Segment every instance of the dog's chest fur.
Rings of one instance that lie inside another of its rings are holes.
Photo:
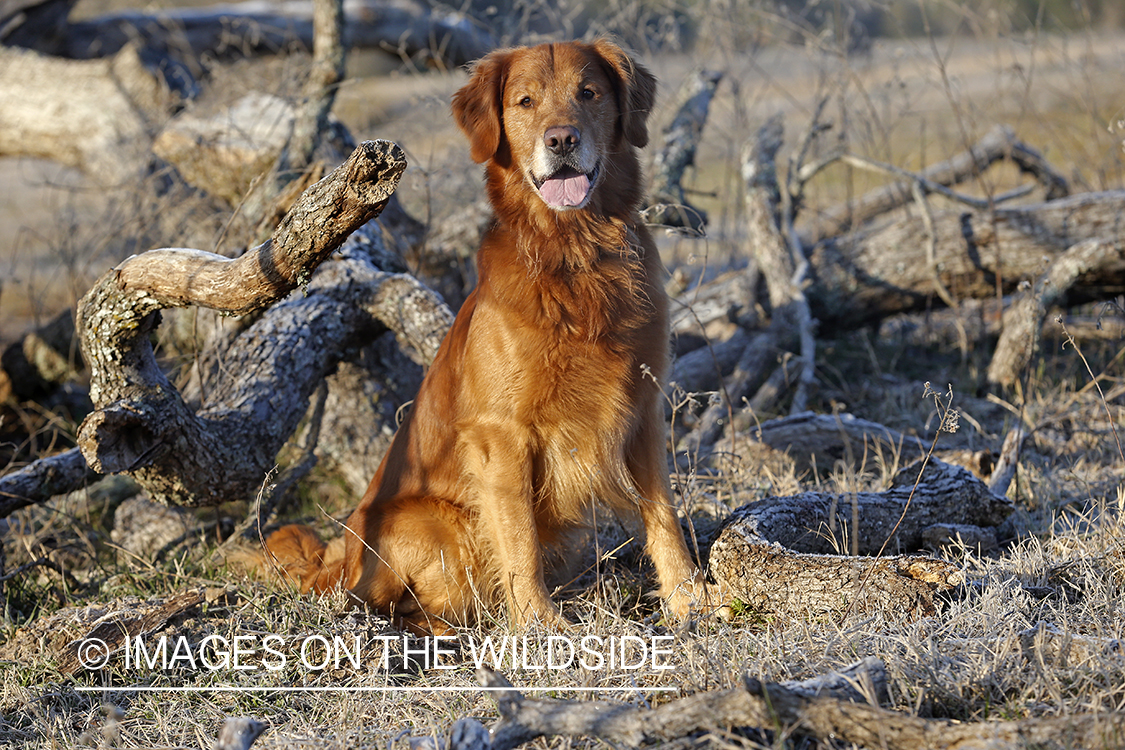
[[[539,254],[529,254],[526,242],[519,259],[490,257],[490,253],[511,253],[515,244],[498,229],[486,240],[480,260],[488,266],[487,285],[479,290],[476,315],[480,319],[482,336],[503,342],[489,366],[501,362],[539,362],[543,365],[531,371],[508,368],[494,386],[510,406],[509,416],[531,434],[532,489],[538,498],[550,497],[552,502],[541,502],[540,531],[546,533],[585,521],[591,499],[601,499],[622,507],[635,502],[635,491],[627,471],[624,447],[656,393],[656,382],[644,373],[642,364],[661,374],[667,356],[651,279],[652,263],[645,260],[646,248],[635,232],[619,224],[607,236],[617,238],[617,245],[580,256],[562,232],[531,246]],[[493,330],[493,320],[502,320],[509,330]]]

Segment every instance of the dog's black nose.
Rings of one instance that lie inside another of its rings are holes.
[[[544,142],[549,151],[559,156],[566,156],[576,149],[580,143],[580,132],[572,126],[555,126],[548,129],[544,136]]]

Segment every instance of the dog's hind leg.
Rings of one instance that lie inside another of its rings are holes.
[[[398,498],[357,509],[347,524],[349,588],[353,596],[416,632],[440,634],[452,626],[470,623],[475,602],[473,547],[467,520],[459,508],[435,498]]]

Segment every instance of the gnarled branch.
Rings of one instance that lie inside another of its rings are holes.
[[[400,149],[388,142],[367,142],[328,177],[305,192],[289,212],[270,241],[233,260],[195,250],[163,249],[135,256],[101,278],[80,304],[78,325],[91,375],[91,397],[98,409],[85,420],[79,434],[79,446],[95,471],[132,473],[153,498],[176,504],[205,505],[252,496],[305,410],[309,395],[359,332],[390,328],[405,337],[428,338],[403,326],[403,307],[428,305],[438,311],[428,333],[438,340],[448,322],[448,311],[410,277],[384,273],[369,264],[340,262],[327,267],[310,282],[314,270],[357,228],[376,216],[387,202],[406,164]],[[224,366],[238,375],[212,391],[201,413],[194,414],[156,365],[148,335],[157,322],[154,313],[163,308],[197,304],[238,315],[261,310],[301,285],[307,285],[307,296],[286,300],[241,335],[224,357]],[[428,353],[436,344],[428,341],[417,349]]]

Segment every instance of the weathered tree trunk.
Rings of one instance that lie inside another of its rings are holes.
[[[986,298],[1014,291],[1021,281],[1039,278],[1047,266],[1082,241],[1097,240],[1119,246],[1125,244],[1125,226],[1119,219],[1125,211],[1125,190],[1082,194],[1041,204],[984,210],[970,208],[933,212],[934,264],[927,258],[930,239],[922,216],[910,216],[818,244],[811,256],[813,283],[807,292],[814,316],[820,321],[822,330],[849,330],[893,314],[921,310],[937,295],[933,273],[955,298]],[[1068,300],[1073,303],[1125,293],[1125,282],[1117,264],[1088,268],[1079,285],[1071,288]]]
[[[722,76],[721,72],[702,70],[687,78],[676,96],[681,102],[673,121],[664,129],[663,143],[654,160],[650,205],[643,215],[648,223],[689,229],[699,234],[704,234],[707,219],[706,212],[688,203],[682,186],[685,170],[694,164],[696,149],[709,113],[710,105]]]
[[[190,50],[196,59],[203,55],[222,57],[275,54],[294,48],[314,48],[313,3],[306,0],[285,0],[277,3],[252,0],[241,3],[194,8],[166,8],[154,13],[134,10],[119,11],[94,18],[60,23],[69,12],[70,0],[46,0],[38,14],[26,14],[27,21],[8,25],[3,41],[9,45],[27,47],[51,55],[77,59],[87,59],[111,55],[131,41],[168,53]],[[498,44],[488,31],[456,12],[433,12],[425,3],[413,1],[350,0],[344,5],[348,46],[376,49],[453,69],[481,56]],[[65,7],[62,11],[45,12],[46,6]]]
[[[735,450],[737,440],[750,440],[763,443],[776,450],[787,453],[793,460],[796,470],[802,473],[816,467],[823,472],[830,472],[838,461],[844,460],[849,466],[860,466],[863,456],[880,453],[886,456],[898,456],[902,462],[912,462],[924,455],[924,447],[919,442],[883,425],[858,418],[850,414],[817,414],[807,412],[770,420],[753,425],[746,414],[737,414],[734,429],[739,436],[732,441],[728,436],[721,445],[722,450]]]
[[[0,102],[0,156],[24,155],[42,157],[79,169],[103,184],[113,184],[137,178],[142,168],[149,163],[152,132],[166,116],[175,99],[168,96],[161,82],[146,69],[134,47],[125,45],[116,55],[100,60],[76,61],[53,59],[30,51],[0,47]]]
[[[960,184],[981,174],[990,166],[1001,159],[1011,159],[1021,171],[1032,175],[1043,188],[1047,201],[1067,196],[1070,190],[1066,179],[1045,160],[1040,153],[1018,139],[1013,129],[1004,125],[997,125],[968,150],[923,170],[916,176],[926,183],[947,186]],[[898,181],[871,191],[856,199],[828,208],[817,215],[816,222],[809,233],[814,240],[838,235],[842,232],[909,203],[914,200],[910,181]]]
[[[985,484],[964,469],[931,459],[920,476],[921,462],[899,470],[887,492],[838,495],[815,493],[761,500],[736,510],[725,522],[710,552],[710,574],[734,596],[754,610],[798,616],[848,612],[869,613],[878,611],[890,616],[928,616],[936,611],[934,595],[960,584],[964,578],[958,567],[944,561],[920,557],[865,558],[837,554],[848,550],[854,555],[880,555],[884,549],[908,552],[922,548],[926,529],[937,524],[998,525],[1013,510],[1009,500],[994,495]]]
[[[339,169],[303,194],[269,242],[236,260],[185,249],[157,250],[132,258],[102,278],[83,301],[78,317],[84,352],[91,371],[91,396],[98,410],[85,421],[79,435],[80,448],[95,471],[132,473],[154,499],[177,504],[204,505],[252,497],[306,408],[311,391],[359,333],[389,328],[430,357],[449,320],[445,307],[410,277],[385,274],[368,264],[338,262],[327,266],[309,283],[313,271],[353,230],[379,214],[406,164],[398,148],[386,143],[364,143]],[[240,376],[209,392],[206,406],[195,415],[155,365],[148,336],[160,308],[197,304],[239,315],[261,309],[304,284],[308,294],[277,306],[238,338],[224,356],[224,367]]]

